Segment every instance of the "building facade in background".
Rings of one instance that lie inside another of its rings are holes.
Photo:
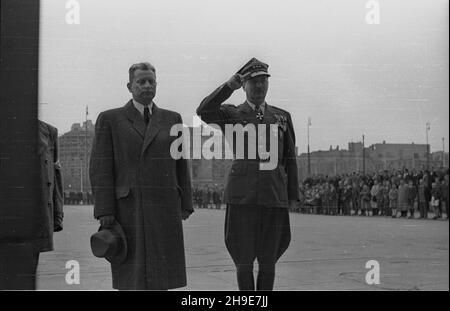
[[[73,124],[70,131],[59,137],[59,159],[62,167],[63,177],[63,182],[64,190],[70,192],[87,192],[91,191],[88,173],[90,153],[94,136],[94,126],[91,120],[87,120],[87,122],[83,122],[83,126],[78,123]]]
[[[411,170],[415,169],[418,170],[426,169],[428,164],[427,149],[427,144],[398,144],[386,143],[385,141],[365,148],[363,153],[363,146],[362,142],[350,142],[348,145],[348,150],[340,150],[338,145],[335,149],[331,145],[329,151],[315,151],[310,153],[311,174],[329,176],[357,172],[377,172],[383,170],[395,170],[405,168]],[[444,153],[444,161],[442,151],[436,152],[430,154],[430,169],[435,169],[443,167],[448,167],[448,153]],[[304,153],[299,156],[299,175],[301,181],[308,177],[308,153]]]
[[[431,160],[435,167],[439,167],[440,166],[448,168],[449,166],[449,153],[446,153],[442,151],[439,151],[431,153]]]
[[[349,142],[347,150],[332,146],[326,151],[314,151],[310,153],[311,174],[328,176],[363,171],[365,161],[365,172],[373,172],[383,170],[400,169],[404,168],[411,169],[423,169],[427,167],[427,144],[394,144],[383,142],[366,147],[364,157],[362,142]],[[87,192],[91,191],[88,173],[90,153],[94,136],[94,125],[90,119],[86,122],[73,124],[70,131],[59,137],[59,156],[63,171],[64,190],[70,192]],[[201,133],[198,128],[189,127],[190,137],[190,152],[191,158],[188,162],[191,170],[193,188],[213,187],[224,188],[232,162],[230,159],[204,159],[201,150],[205,141],[213,135],[202,136],[199,144],[194,143],[194,132]],[[430,168],[449,167],[449,154],[438,151],[430,154]],[[300,180],[304,180],[308,175],[308,166],[307,153],[302,153],[297,159]],[[224,153],[226,143],[223,138],[222,152]],[[213,134],[222,137],[222,132],[218,131]],[[201,155],[200,159],[193,158],[194,154]]]
[[[334,149],[331,145],[328,151],[324,151],[320,150],[311,152],[310,155],[311,175],[335,175],[349,172],[362,171],[363,169],[363,148],[362,143],[354,143],[352,142],[348,144],[348,150],[341,150],[337,145]],[[299,179],[304,180],[308,175],[308,157],[307,153],[302,153],[298,158]],[[367,169],[367,160],[366,162],[366,171]]]
[[[228,159],[225,159],[224,155],[226,143],[221,132],[219,131],[215,131],[214,135],[222,139],[222,159],[204,159],[201,148],[203,148],[204,143],[212,136],[212,134],[204,136],[201,136],[201,144],[194,144],[194,132],[199,133],[201,129],[197,128],[189,127],[190,135],[190,152],[191,158],[190,163],[193,188],[202,188],[211,186],[220,188],[224,188],[228,172],[231,168],[232,160]],[[191,156],[195,154],[202,156],[198,159]]]

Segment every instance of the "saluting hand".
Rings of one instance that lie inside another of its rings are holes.
[[[233,91],[238,89],[242,87],[244,79],[249,74],[244,75],[236,74],[234,74],[226,83]]]

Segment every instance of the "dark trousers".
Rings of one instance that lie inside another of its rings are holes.
[[[354,211],[354,215],[357,215],[359,210],[359,203],[357,199],[353,199],[355,200],[352,200],[352,210]]]
[[[256,290],[273,290],[275,275],[275,267],[276,263],[289,246],[291,235],[289,217],[289,211],[285,208],[271,208],[262,206],[240,205],[227,205],[225,224],[225,244],[236,266],[238,286],[240,290],[255,290],[255,285],[253,273],[253,265],[256,258],[259,266],[256,286]]]
[[[418,202],[418,205],[421,219],[422,218],[428,218],[427,207],[427,202]]]
[[[344,213],[344,215],[351,215],[351,203],[350,201],[346,201],[344,204],[345,208]]]
[[[381,216],[385,216],[387,211],[386,206],[387,208],[386,200],[385,202],[384,198],[380,204],[380,214]]]
[[[447,219],[449,218],[449,200],[447,199],[445,200],[444,201],[445,208]]]
[[[386,201],[385,208],[385,215],[388,216],[392,216],[392,210],[389,206],[389,201]]]

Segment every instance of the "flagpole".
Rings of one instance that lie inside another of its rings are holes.
[[[85,126],[85,134],[84,155],[85,173],[86,175],[88,170],[87,153],[87,147],[88,137],[87,133],[88,129],[88,122],[87,124],[88,118],[88,107],[86,104]]]
[[[428,138],[430,127],[430,123],[429,120],[426,124],[426,138],[427,154],[427,169],[429,172],[430,168],[430,148]]]

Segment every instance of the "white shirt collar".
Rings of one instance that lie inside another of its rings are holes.
[[[134,107],[140,112],[143,117],[144,114],[144,110],[145,106],[142,104],[138,102],[133,98],[132,100],[133,102]],[[152,114],[153,104],[153,102],[152,102],[147,106],[149,107],[149,111],[150,115]]]
[[[256,110],[256,105],[247,100],[247,102],[252,109],[255,110]],[[265,108],[266,102],[265,102],[260,105],[260,106],[263,113],[265,112]]]

